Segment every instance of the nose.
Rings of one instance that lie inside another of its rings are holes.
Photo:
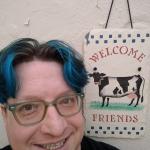
[[[49,107],[48,108],[44,119],[41,123],[41,129],[42,133],[49,134],[53,136],[58,136],[62,135],[65,130],[67,126],[67,122],[65,117],[64,119],[64,117],[59,115],[55,107],[53,106]]]

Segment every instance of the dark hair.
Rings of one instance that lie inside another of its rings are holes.
[[[64,78],[66,82],[74,91],[78,92],[82,92],[84,86],[87,84],[88,80],[88,76],[84,65],[83,60],[79,53],[66,43],[62,41],[56,40],[52,40],[42,44],[40,44],[37,40],[29,38],[24,38],[16,41],[11,44],[5,48],[0,52],[0,103],[5,103],[9,97],[11,97],[15,98],[16,91],[17,87],[17,85],[16,81],[17,81],[15,73],[14,68],[16,65],[26,61],[31,61],[35,58],[42,60],[51,61],[55,61],[63,65],[63,72]]]

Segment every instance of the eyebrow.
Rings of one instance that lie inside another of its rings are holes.
[[[26,101],[29,100],[44,100],[42,97],[34,95],[25,95],[21,98],[16,98],[16,100],[20,100],[16,102],[24,102],[26,99]],[[59,94],[54,98],[52,99],[56,99],[62,96],[65,96],[70,94],[74,94],[75,92],[73,90],[70,90],[63,92]]]

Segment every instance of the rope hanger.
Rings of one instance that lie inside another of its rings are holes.
[[[105,26],[105,30],[107,28],[110,16],[112,9],[113,6],[114,0],[112,0],[111,4],[108,15],[107,20]],[[127,0],[127,4],[128,8],[129,16],[131,27],[133,30],[133,25],[132,20],[130,8],[129,0]]]

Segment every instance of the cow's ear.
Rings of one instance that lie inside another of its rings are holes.
[[[88,74],[89,77],[92,77],[92,74]]]
[[[102,73],[99,75],[104,76],[107,74]]]

